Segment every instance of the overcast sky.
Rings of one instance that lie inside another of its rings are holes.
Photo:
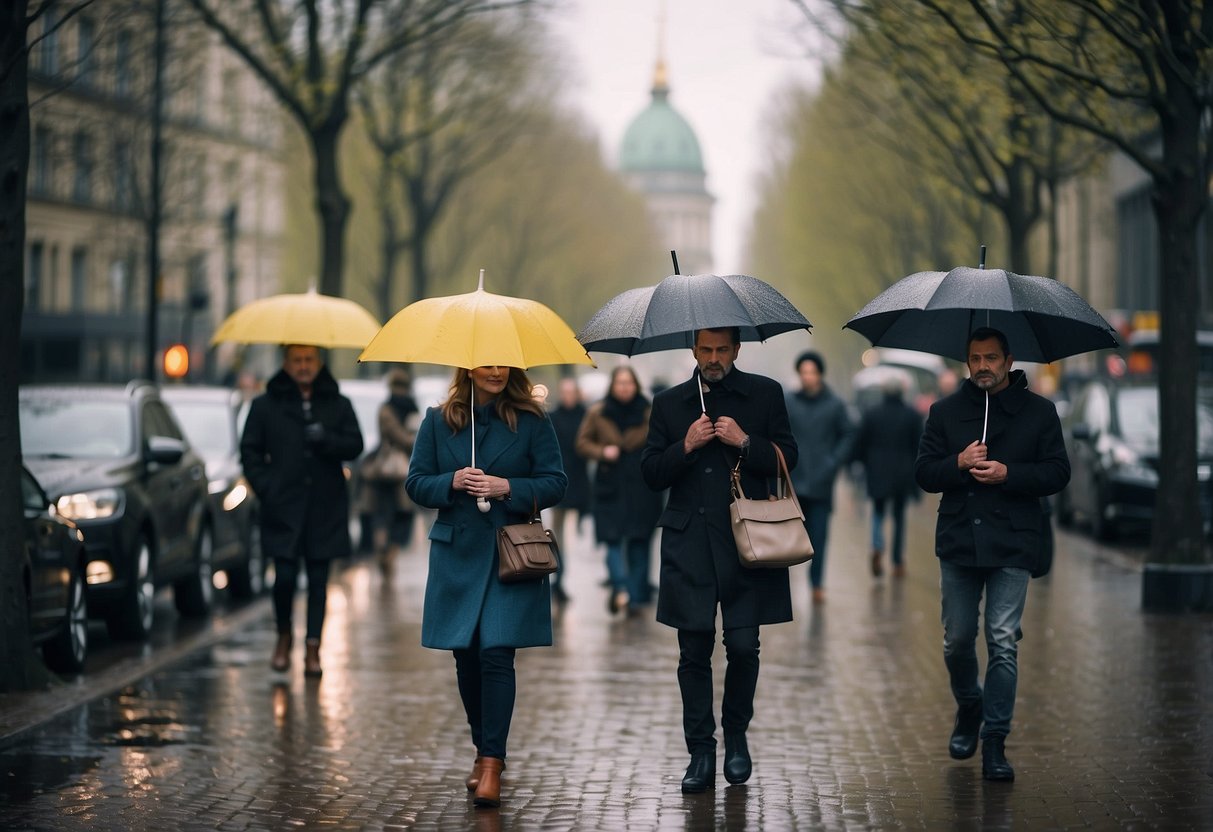
[[[673,106],[687,119],[699,139],[707,173],[708,190],[717,198],[713,213],[713,253],[717,273],[743,272],[742,252],[746,230],[755,205],[754,182],[769,148],[763,116],[769,109],[772,94],[794,79],[806,84],[816,75],[808,60],[797,55],[795,41],[787,31],[803,19],[788,0],[620,0],[564,0],[551,15],[554,33],[568,48],[568,93],[572,102],[599,131],[608,162],[615,167],[622,135],[630,121],[648,105],[656,56],[659,9],[665,7],[665,51]]]

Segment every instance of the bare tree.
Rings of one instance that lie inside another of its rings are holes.
[[[449,37],[431,40],[385,61],[355,92],[369,137],[380,157],[376,180],[376,200],[380,218],[382,261],[377,294],[382,318],[392,315],[398,257],[406,251],[410,254],[411,287],[405,302],[427,296],[432,269],[430,245],[434,231],[457,189],[486,164],[503,154],[520,135],[527,113],[541,97],[535,76],[536,59],[521,27],[473,20],[451,30]]]
[[[344,232],[351,206],[342,185],[338,161],[338,143],[350,114],[350,99],[354,86],[390,57],[446,36],[449,30],[472,17],[497,10],[528,5],[532,0],[188,0],[202,18],[265,82],[306,135],[313,155],[316,205],[321,221],[321,292],[341,296],[343,287]]]
[[[1159,483],[1150,552],[1151,564],[1210,565],[1198,499],[1196,397],[1198,356],[1196,338],[1199,297],[1198,231],[1208,200],[1213,141],[1208,122],[1213,108],[1213,3],[1193,0],[1019,0],[1007,3],[1032,22],[1041,35],[1030,40],[1017,37],[981,0],[963,0],[968,17],[958,14],[956,1],[916,0],[949,25],[961,45],[995,56],[1052,119],[1107,140],[1140,166],[1152,181],[1152,202],[1159,233],[1160,399]],[[1152,116],[1152,130],[1146,134],[1114,117],[1127,103]],[[1072,92],[1063,107],[1049,91],[1064,87]],[[1200,604],[1213,606],[1207,590]],[[1147,570],[1146,581],[1164,570]]]

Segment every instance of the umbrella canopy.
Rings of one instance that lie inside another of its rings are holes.
[[[706,328],[740,327],[742,341],[761,341],[778,334],[799,329],[809,330],[811,324],[788,300],[768,283],[748,275],[675,275],[668,276],[655,286],[628,290],[609,301],[591,318],[578,337],[587,350],[630,355],[693,347],[693,331]]]
[[[246,343],[301,344],[327,348],[345,347],[362,349],[379,332],[379,322],[364,308],[351,300],[319,294],[313,290],[302,294],[281,294],[253,301],[232,313],[220,326],[211,340],[212,344],[227,341]]]
[[[990,326],[1005,333],[1015,360],[1045,363],[1080,353],[1119,346],[1115,334],[1108,322],[1073,290],[1053,279],[1021,275],[1006,270],[959,267],[948,272],[932,271],[916,273],[902,279],[877,296],[844,325],[868,338],[874,346],[899,347],[966,361],[967,335],[981,327]]]
[[[389,320],[361,353],[358,361],[384,361],[437,364],[471,369],[483,366],[505,366],[525,369],[533,366],[555,364],[594,364],[567,324],[548,307],[535,301],[484,292],[484,270],[480,270],[479,288],[474,292],[459,295],[423,299],[408,305]]]

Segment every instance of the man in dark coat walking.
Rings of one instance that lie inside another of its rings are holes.
[[[554,600],[562,605],[570,599],[563,585],[563,576],[568,550],[564,545],[564,532],[567,516],[575,516],[578,529],[590,502],[590,487],[586,460],[576,453],[576,438],[587,411],[576,380],[570,376],[559,381],[557,406],[548,413],[559,444],[563,466],[568,482],[564,497],[556,506],[551,509],[551,526],[563,556],[558,559],[558,570],[551,578],[551,589]]]
[[[791,432],[781,386],[767,377],[745,373],[733,365],[741,345],[737,329],[698,330],[693,350],[698,367],[694,378],[658,394],[653,401],[648,438],[641,462],[645,482],[655,490],[671,489],[658,525],[663,528],[657,621],[677,629],[680,649],[678,676],[683,705],[683,727],[691,762],[682,781],[683,792],[700,792],[714,786],[716,750],[711,661],[714,648],[716,609],[720,606],[727,665],[721,719],[725,742],[724,776],[733,785],[748,780],[752,768],[746,737],[759,670],[759,625],[791,621],[792,613],[788,575],[785,569],[745,570],[740,563],[730,524],[730,470],[740,461],[744,491],[751,496],[768,493],[768,479],[777,475],[776,444],[782,451],[790,469],[797,464],[797,446]]]
[[[274,558],[276,578],[272,592],[279,638],[270,664],[278,672],[288,669],[293,638],[291,614],[301,558],[306,566],[308,588],[305,675],[320,676],[319,648],[326,603],[326,590],[331,560],[350,556],[348,492],[342,462],[360,456],[364,442],[350,401],[339,394],[337,383],[321,360],[318,347],[291,344],[284,349],[283,368],[267,382],[266,392],[252,401],[240,443],[243,471],[260,501],[261,543],[266,554]]]
[[[1055,407],[1050,401],[1029,391],[1023,371],[1011,371],[1013,357],[1004,334],[985,327],[970,334],[967,350],[970,377],[956,392],[931,405],[914,472],[918,483],[926,492],[941,493],[936,532],[936,553],[940,560],[944,657],[958,709],[948,751],[954,759],[965,759],[975,754],[980,730],[983,778],[991,780],[1013,780],[1015,772],[1005,758],[1005,739],[1011,728],[1017,684],[1017,647],[1029,576],[1039,569],[1043,552],[1041,498],[1059,492],[1069,480],[1070,468]],[[988,660],[983,693],[979,680],[975,641],[983,592]]]

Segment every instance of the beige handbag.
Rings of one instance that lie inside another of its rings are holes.
[[[499,579],[503,584],[539,579],[546,575],[556,572],[558,568],[558,548],[554,537],[550,531],[543,528],[537,506],[533,510],[531,518],[527,523],[504,525],[498,529]]]
[[[730,508],[732,529],[741,564],[747,568],[784,568],[809,561],[814,553],[804,522],[804,516],[791,483],[790,476],[783,454],[778,445],[772,443],[778,460],[778,477],[777,494],[761,500],[747,498],[741,486],[740,459],[732,471],[732,501]]]

